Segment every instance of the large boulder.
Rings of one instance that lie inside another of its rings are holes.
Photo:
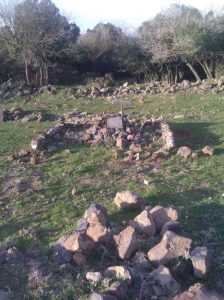
[[[126,228],[117,235],[114,235],[113,240],[114,238],[115,245],[117,249],[118,254],[121,259],[127,259],[137,250],[139,245],[138,244],[137,235],[134,228],[131,226],[129,226]]]
[[[190,255],[194,270],[194,274],[196,278],[204,278],[207,274],[209,270],[211,263],[211,255],[208,249],[204,246],[205,247],[197,247],[192,251]]]
[[[148,255],[149,260],[153,263],[157,265],[163,265],[167,263],[173,259],[176,258],[183,256],[188,253],[192,242],[192,240],[188,238],[178,235],[170,231],[166,231],[160,243],[159,243],[155,246],[149,250]]]
[[[137,216],[134,219],[133,225],[136,230],[141,233],[144,233],[148,235],[154,235],[156,232],[156,226],[153,217],[150,212],[150,211],[146,209],[143,211]]]
[[[179,214],[177,210],[171,207],[169,207],[155,206],[154,208],[150,210],[151,215],[152,215],[156,225],[157,231],[160,232],[164,224],[169,221],[177,221],[179,217]]]
[[[126,190],[127,191],[117,192],[116,196],[114,200],[115,204],[120,208],[143,208],[144,206],[144,199],[137,193]]]

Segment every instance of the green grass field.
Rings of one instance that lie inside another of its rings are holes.
[[[12,299],[87,299],[92,290],[97,289],[83,281],[81,275],[83,270],[76,267],[70,268],[62,268],[53,261],[50,244],[66,232],[74,228],[78,218],[82,216],[86,208],[95,201],[108,207],[112,220],[118,222],[131,218],[136,212],[120,212],[114,205],[112,201],[116,191],[126,189],[138,192],[144,196],[148,205],[173,205],[181,211],[181,221],[185,234],[193,239],[196,245],[210,245],[214,259],[210,274],[205,281],[207,285],[213,288],[224,287],[224,157],[224,93],[202,95],[178,93],[174,95],[146,95],[144,104],[138,104],[135,98],[128,99],[134,106],[124,112],[132,116],[142,115],[164,117],[176,134],[178,146],[188,146],[195,150],[200,150],[205,144],[215,147],[215,154],[210,157],[191,158],[185,161],[174,154],[165,162],[155,163],[151,158],[130,165],[121,158],[115,159],[115,146],[103,145],[92,148],[87,146],[70,146],[48,154],[45,163],[36,166],[7,162],[7,156],[12,153],[17,153],[22,148],[29,148],[31,140],[41,131],[54,126],[53,121],[23,123],[19,121],[0,123],[0,244],[6,241],[11,245],[18,247],[27,259],[37,259],[51,275],[34,278],[31,285],[27,265],[20,264],[12,267],[8,266],[0,268],[0,289],[8,290],[13,295]],[[62,88],[58,95],[39,95],[30,99],[20,98],[10,99],[0,104],[0,109],[17,106],[28,112],[41,111],[48,117],[58,115],[76,108],[80,110],[94,113],[101,112],[116,112],[120,109],[104,99],[68,99],[68,88]],[[10,186],[19,177],[35,184],[34,192],[14,193]],[[149,187],[143,184],[143,177],[148,178],[152,183]],[[75,196],[71,195],[72,188],[76,190]],[[183,118],[173,118],[181,114]],[[70,152],[64,151],[69,148]]]

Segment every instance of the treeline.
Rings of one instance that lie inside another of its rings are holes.
[[[130,35],[125,33],[122,29],[111,24],[98,24],[92,30],[88,30],[84,35],[80,35],[80,28],[74,23],[69,21],[50,0],[24,0],[16,4],[11,1],[0,3],[0,80],[4,81],[9,78],[20,79],[25,78],[27,84],[39,86],[50,83],[71,83],[88,76],[102,76],[107,73],[111,73],[116,77],[134,77],[138,80],[166,80],[172,83],[187,79],[198,82],[206,78],[214,78],[224,74],[224,13],[214,14],[212,11],[206,14],[201,13],[198,9],[181,5],[173,5],[168,9],[158,14],[151,20],[144,22],[138,29],[135,34]]]

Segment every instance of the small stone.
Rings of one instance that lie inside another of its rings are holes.
[[[24,157],[29,155],[30,153],[31,152],[27,150],[22,148],[19,152],[18,156],[20,157]]]
[[[128,291],[128,287],[126,283],[122,281],[116,281],[114,282],[113,282],[107,290],[107,292],[118,297],[120,299],[125,299],[125,295],[126,296]]]
[[[144,207],[144,199],[137,193],[126,190],[127,191],[117,192],[115,199],[114,200],[114,201],[117,206],[121,208],[140,208]]]
[[[210,268],[211,262],[211,255],[208,249],[204,246],[205,247],[197,247],[192,251],[190,256],[191,258],[194,270],[194,274],[196,278],[204,278],[207,274]]]
[[[129,271],[126,267],[122,266],[114,266],[107,268],[104,273],[104,276],[110,278],[116,278],[118,280],[125,281],[129,284],[131,284],[132,277]]]
[[[192,241],[191,239],[178,235],[170,231],[166,231],[160,243],[159,243],[155,246],[149,250],[148,255],[149,260],[153,263],[157,265],[161,264],[162,265],[163,265],[174,259],[185,255],[186,254],[188,254]]]
[[[154,235],[156,232],[156,226],[153,217],[150,212],[149,210],[144,210],[136,217],[134,219],[133,225],[136,230],[141,233],[144,233],[148,235]]]
[[[177,152],[177,154],[181,156],[185,159],[186,159],[190,156],[192,152],[191,148],[184,146],[185,147],[180,147]]]
[[[94,242],[99,243],[108,242],[110,238],[110,233],[108,229],[100,224],[90,224],[90,226],[88,228],[86,233]]]
[[[82,139],[82,140],[87,142],[88,141],[93,140],[93,134],[89,133],[85,133]]]
[[[157,284],[153,286],[153,288],[157,296],[164,296],[173,295],[179,292],[181,288],[180,284],[176,281],[170,273],[169,269],[165,267],[160,265],[157,269],[150,273],[150,276]]]
[[[210,146],[206,146],[202,149],[202,153],[206,155],[212,156],[214,153],[214,148]]]
[[[86,278],[90,283],[95,284],[100,283],[103,278],[102,274],[99,272],[87,272],[86,277]]]
[[[167,230],[170,231],[171,231],[177,234],[180,234],[182,231],[181,227],[178,221],[174,221],[173,220],[169,221],[164,224],[160,233],[160,234],[162,237]]]
[[[17,186],[15,186],[18,193],[22,193],[26,191],[29,187],[29,185],[26,180],[25,181],[22,177],[21,179],[17,179],[15,182],[15,185]]]
[[[11,162],[15,160],[15,158],[14,154],[10,154],[7,158],[9,162]]]
[[[131,226],[129,226],[126,228],[117,235],[113,235],[115,236],[113,237],[118,253],[119,257],[122,259],[127,259],[137,250],[139,245],[138,244],[137,235],[134,228]]]
[[[37,158],[33,156],[31,156],[30,159],[30,164],[35,165],[37,165],[39,162],[38,158]]]
[[[118,300],[117,297],[110,295],[106,294],[92,293],[90,296],[89,300]]]
[[[156,223],[157,231],[160,232],[164,224],[169,221],[177,221],[179,217],[178,211],[175,209],[171,207],[169,207],[155,206],[154,208],[150,210],[151,215],[152,215],[155,222]]]
[[[73,256],[73,260],[78,266],[82,266],[87,264],[87,260],[84,254],[80,252],[76,252],[76,254],[75,252]]]
[[[116,147],[121,150],[125,147],[125,140],[122,138],[117,138],[116,141]]]

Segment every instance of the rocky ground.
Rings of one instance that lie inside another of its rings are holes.
[[[1,123],[0,130],[0,186],[0,295],[1,299],[125,299],[126,295],[131,299],[208,299],[220,299],[223,292],[223,233],[223,148],[223,92],[200,95],[188,91],[171,94],[147,94],[140,103],[139,96],[130,96],[119,106],[106,98],[89,99],[75,96],[76,88],[60,88],[57,94],[40,93],[22,97],[5,98],[0,105],[1,110],[9,111],[14,107],[21,107],[25,116],[40,112],[45,118],[45,122],[37,122],[34,118],[28,122],[12,119]],[[33,149],[34,141],[43,135],[48,140],[43,149]],[[164,124],[174,145],[165,151],[167,140],[162,128]],[[64,141],[65,134],[73,138],[78,133],[72,143]],[[51,143],[48,133],[53,133],[53,141],[58,138],[57,143]],[[123,128],[111,128],[114,122]],[[74,124],[67,132],[65,124]],[[134,155],[128,156],[136,147]],[[95,143],[100,136],[100,142]]]

